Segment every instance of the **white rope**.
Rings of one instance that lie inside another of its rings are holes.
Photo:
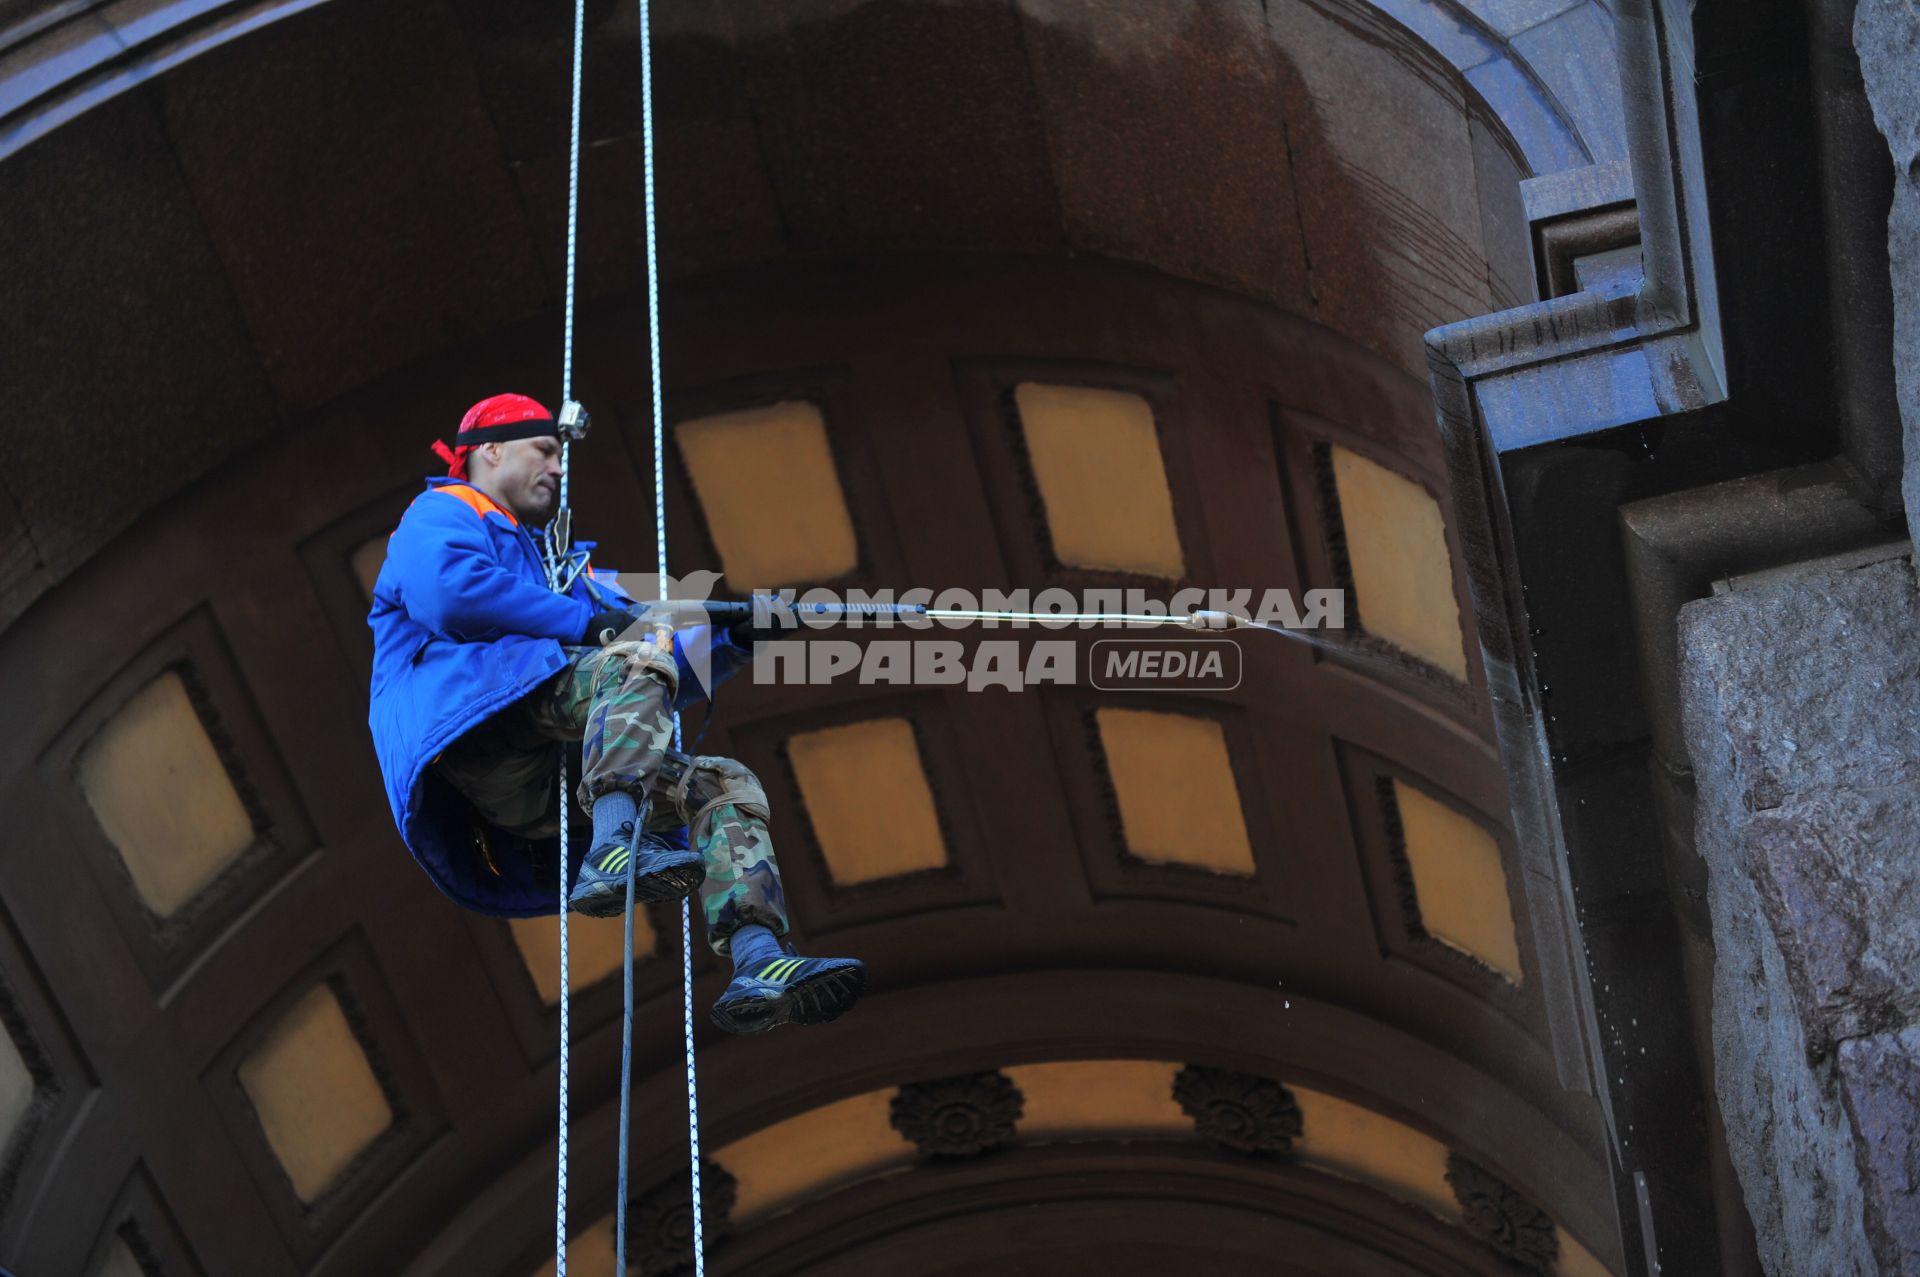
[[[647,281],[654,448],[654,488],[660,599],[667,599],[667,558],[664,498],[664,426],[659,328],[659,298],[652,102],[650,9],[648,0],[638,0],[641,52]],[[569,1133],[570,1024],[569,924],[570,868],[568,768],[564,751],[559,768],[560,808],[560,868],[559,1107],[555,1250],[555,1277],[566,1276]],[[575,0],[563,337],[562,401],[571,402],[575,315],[585,0]],[[632,1027],[634,1004],[633,904],[636,854],[628,857],[624,950],[625,963],[616,1222],[616,1272],[626,1272]],[[704,1233],[701,1202],[701,1161],[693,1028],[690,900],[682,898],[683,1031],[687,1082],[695,1277],[704,1277]],[[562,437],[556,519],[567,521],[570,503],[570,443]],[[643,836],[648,807],[643,806],[636,821],[636,843]],[[682,745],[682,727],[677,710],[673,716],[675,748]],[[552,583],[563,591],[569,583],[555,573]]]
[[[571,885],[569,869],[569,817],[568,768],[565,748],[563,744],[559,769],[560,808],[559,829],[559,962],[560,966],[559,1009],[558,1161],[555,1236],[556,1253],[555,1268],[556,1277],[566,1277],[568,1171],[569,1149],[570,1016],[569,1003],[569,900]]]
[[[633,848],[627,858],[623,931],[623,1006],[620,1103],[618,1126],[617,1198],[615,1236],[616,1274],[622,1277],[628,1272],[626,1256],[631,1104],[632,1040],[634,994],[634,909],[638,854],[650,814],[651,798],[640,804],[636,816]]]
[[[571,805],[566,748],[562,745],[558,773],[559,799],[559,1044],[557,1181],[555,1236],[555,1277],[566,1277],[568,1234],[570,1042],[570,972],[569,929],[570,865],[569,812]],[[585,0],[575,0],[572,64],[569,194],[567,221],[561,393],[562,402],[571,401],[582,111],[582,57],[585,23]],[[569,510],[570,445],[564,436],[561,443],[561,472],[556,517]]]
[[[645,231],[654,462],[654,491],[658,578],[661,600],[668,597],[668,566],[665,506],[663,381],[661,368],[655,165],[649,0],[638,0],[641,67]],[[704,1245],[698,1093],[693,1026],[692,930],[690,898],[682,899],[683,1038],[688,1109],[689,1155],[692,1213],[694,1277],[704,1277]],[[676,711],[673,721],[675,749],[683,744],[681,719]]]

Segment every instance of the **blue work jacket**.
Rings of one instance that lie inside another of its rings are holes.
[[[565,646],[581,644],[589,619],[603,607],[632,605],[607,571],[577,581],[566,596],[549,590],[535,536],[509,512],[467,483],[438,477],[411,504],[392,537],[374,589],[369,621],[375,644],[369,722],[394,818],[407,847],[441,891],[466,908],[497,916],[526,916],[558,912],[558,883],[534,868],[536,861],[556,868],[557,837],[538,844],[497,829],[487,830],[484,853],[473,806],[429,766],[450,743],[539,686],[569,664]],[[720,630],[696,626],[674,636],[680,674],[676,708],[696,702],[751,659]],[[577,812],[569,828],[573,867],[589,848],[590,823]],[[705,655],[707,685],[695,674],[695,656]]]

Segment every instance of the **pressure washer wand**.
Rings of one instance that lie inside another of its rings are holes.
[[[812,619],[829,624],[851,618],[924,617],[930,620],[964,620],[1057,625],[1104,625],[1182,629],[1190,631],[1253,630],[1275,634],[1324,651],[1371,656],[1346,638],[1264,623],[1230,612],[1202,609],[1185,615],[1148,613],[1072,613],[947,609],[934,610],[923,604],[791,601],[762,596],[746,601],[708,600],[659,600],[637,605],[635,609],[646,623],[676,629],[702,624],[733,624],[751,618],[782,626],[791,618],[796,625]]]
[[[655,600],[636,603],[632,610],[646,623],[656,625],[663,623],[675,629],[704,624],[731,625],[752,617],[773,624],[783,623],[789,615],[795,618],[817,617],[843,620],[850,617],[899,617],[928,615],[928,608],[922,604],[791,602],[761,596],[749,601],[705,600]]]

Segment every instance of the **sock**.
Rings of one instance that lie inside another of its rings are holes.
[[[785,955],[779,941],[769,929],[763,926],[749,924],[739,927],[729,938],[729,953],[732,958],[736,974],[753,971]]]
[[[619,830],[622,824],[637,820],[638,810],[634,797],[626,791],[614,790],[600,795],[593,804],[592,815],[594,845],[599,846],[622,841]]]

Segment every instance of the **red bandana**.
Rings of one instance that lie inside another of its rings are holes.
[[[532,398],[515,394],[501,394],[484,399],[469,409],[461,423],[454,447],[435,439],[432,450],[447,463],[449,477],[463,480],[468,477],[468,457],[482,443],[544,436],[557,436],[558,428],[548,410]]]

